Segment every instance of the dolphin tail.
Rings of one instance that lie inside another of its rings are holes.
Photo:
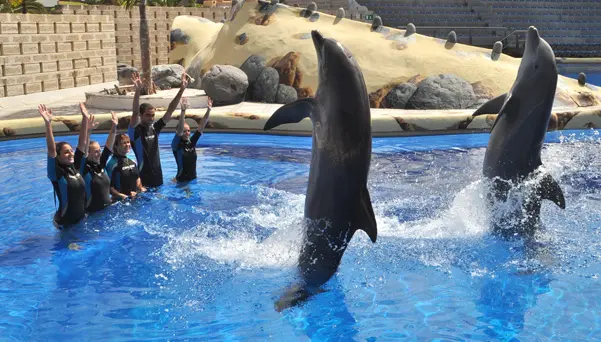
[[[357,228],[365,231],[368,235],[372,242],[375,243],[377,238],[377,224],[375,218],[368,189],[365,187],[363,187],[360,197],[360,204],[359,209],[357,213],[358,217],[356,219]]]
[[[280,312],[286,309],[297,305],[305,301],[313,295],[324,292],[326,291],[320,288],[313,291],[311,291],[305,287],[299,284],[295,284],[286,290],[286,292],[274,303],[274,307],[277,312]]]
[[[316,103],[314,98],[303,98],[286,104],[275,111],[273,115],[269,118],[264,127],[264,130],[269,130],[280,125],[290,123],[297,123],[301,121],[305,118],[311,116],[311,112],[315,111]]]
[[[474,117],[479,115],[488,114],[495,114],[499,113],[505,101],[507,94],[508,93],[505,93],[494,98],[485,103],[476,110],[472,115]]]
[[[539,185],[539,193],[541,198],[549,200],[553,202],[558,206],[563,209],[565,209],[565,198],[562,190],[556,180],[549,174],[545,174]]]

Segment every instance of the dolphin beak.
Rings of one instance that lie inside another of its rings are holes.
[[[526,45],[527,49],[532,50],[532,51],[536,49],[540,40],[540,36],[538,31],[534,26],[530,26],[528,29],[526,40]]]
[[[325,40],[321,33],[320,32],[316,30],[312,30],[311,34],[314,45],[319,52],[324,44]]]

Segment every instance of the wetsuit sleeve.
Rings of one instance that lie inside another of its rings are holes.
[[[52,181],[57,181],[58,179],[56,163],[56,158],[47,157],[47,174],[48,178]]]
[[[112,152],[105,146],[101,155],[100,160],[100,164],[101,168],[106,168],[108,160],[112,154]]]
[[[153,125],[155,132],[157,135],[160,134],[161,130],[166,126],[166,124],[163,120],[162,118],[153,123]]]
[[[191,143],[194,147],[196,145],[199,139],[202,135],[202,133],[198,131],[195,131],[195,132],[191,138]]]
[[[81,152],[78,147],[75,152],[74,159],[74,165],[76,170],[78,170],[81,175],[83,175],[85,169],[86,159],[84,156],[83,152]]]
[[[171,145],[172,149],[174,152],[176,151],[181,140],[181,136],[179,136],[176,134],[173,139]]]

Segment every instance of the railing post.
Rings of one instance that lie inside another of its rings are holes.
[[[473,45],[472,30],[473,29],[468,29],[468,33],[469,45]]]

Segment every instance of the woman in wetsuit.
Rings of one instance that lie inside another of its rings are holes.
[[[197,156],[195,148],[197,142],[201,136],[208,121],[208,119],[212,106],[212,100],[209,96],[208,101],[208,107],[204,116],[200,121],[197,129],[193,136],[190,139],[190,129],[189,125],[185,123],[185,112],[188,107],[188,103],[186,98],[182,98],[181,103],[181,111],[179,121],[176,129],[176,133],[171,144],[177,165],[178,169],[176,177],[176,182],[183,182],[192,180],[197,178],[196,171],[196,166]]]
[[[130,139],[127,134],[121,133],[116,135],[113,151],[113,155],[111,159],[107,164],[106,170],[110,179],[110,190],[114,200],[118,200],[135,197],[140,192],[144,192],[147,190],[142,185],[137,166],[134,161],[128,158],[126,154],[130,152],[131,146]]]
[[[94,117],[88,114],[85,104],[80,103],[80,108],[82,116],[90,118],[87,132],[86,133],[86,147],[83,151],[78,148],[75,153],[75,162],[79,161],[84,163],[81,173],[85,181],[86,199],[86,212],[95,212],[103,209],[112,203],[110,188],[110,179],[105,170],[108,160],[112,153],[118,122],[116,115],[112,111],[112,125],[103,150],[101,151],[99,143],[95,141],[90,141],[90,135],[91,131],[94,127]]]
[[[80,165],[75,163],[73,148],[66,142],[59,142],[55,144],[52,127],[52,111],[44,105],[39,105],[38,110],[45,123],[45,132],[48,152],[47,165],[47,175],[54,187],[55,194],[59,201],[59,206],[53,218],[53,223],[57,229],[61,229],[66,228],[75,224],[85,217],[85,182],[80,173]],[[82,117],[82,121],[78,144],[78,148],[83,149],[85,145],[88,122],[88,117]]]

